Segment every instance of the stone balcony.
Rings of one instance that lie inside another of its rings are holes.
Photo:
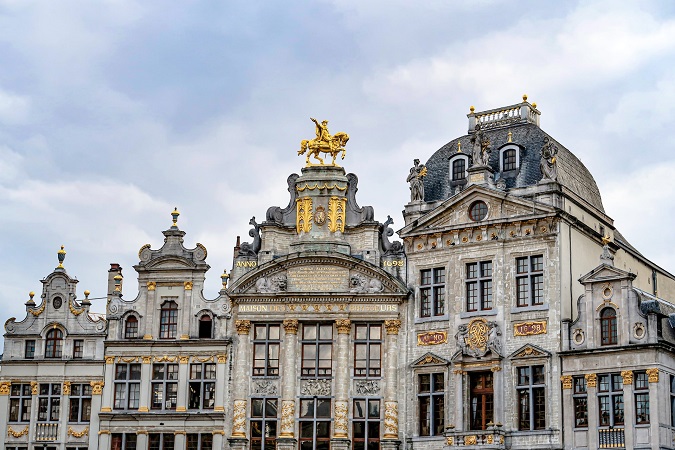
[[[454,448],[459,447],[467,449],[505,449],[505,433],[501,425],[499,426],[489,426],[487,430],[456,431],[453,429],[447,429],[445,434],[446,440],[446,444],[445,448]]]
[[[467,116],[469,119],[469,133],[473,133],[477,124],[480,124],[482,129],[485,130],[508,127],[517,124],[521,124],[530,123],[539,126],[541,113],[536,108],[536,104],[527,103],[527,96],[523,95],[523,102],[516,104],[500,108],[477,112],[471,106],[471,112]]]

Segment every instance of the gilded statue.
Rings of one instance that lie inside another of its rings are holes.
[[[328,128],[328,121],[325,120],[320,123],[314,118],[310,118],[315,124],[315,128],[316,138],[314,139],[301,141],[301,148],[298,152],[298,156],[307,153],[306,159],[307,167],[313,166],[309,159],[312,156],[319,161],[319,165],[324,165],[324,159],[320,157],[319,153],[324,153],[329,154],[332,158],[331,166],[339,167],[335,162],[337,155],[341,153],[341,159],[344,159],[346,152],[344,147],[349,139],[349,134],[342,132],[338,132],[334,135],[330,134]]]

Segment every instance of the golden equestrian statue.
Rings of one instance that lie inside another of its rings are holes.
[[[334,136],[330,134],[327,127],[328,121],[325,120],[320,123],[314,118],[309,118],[316,124],[316,138],[311,140],[301,140],[301,148],[298,152],[298,155],[304,155],[307,151],[306,162],[308,167],[315,165],[324,165],[324,160],[319,155],[319,153],[331,154],[332,158],[331,166],[339,167],[335,162],[337,155],[341,152],[341,159],[344,159],[346,152],[344,147],[349,139],[349,134],[342,132],[337,132]],[[310,155],[320,162],[318,164],[313,164],[309,162]]]

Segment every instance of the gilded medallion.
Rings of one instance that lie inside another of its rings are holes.
[[[314,216],[314,220],[316,224],[320,226],[324,224],[326,220],[326,212],[324,207],[319,205],[316,209]]]

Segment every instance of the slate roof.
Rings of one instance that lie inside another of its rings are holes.
[[[556,157],[559,183],[579,196],[600,211],[604,213],[600,192],[594,179],[588,170],[576,156],[535,124],[527,123],[486,130],[485,135],[490,139],[492,152],[489,161],[490,167],[495,170],[495,178],[499,180],[499,149],[507,144],[508,132],[512,132],[512,143],[521,147],[520,167],[515,176],[505,178],[507,189],[536,185],[542,178],[540,167],[541,150],[546,136],[557,144],[559,151]],[[426,163],[428,173],[424,179],[425,201],[443,200],[451,196],[449,159],[457,153],[457,143],[461,142],[462,153],[470,157],[472,149],[471,135],[465,135],[449,142],[433,154]]]

